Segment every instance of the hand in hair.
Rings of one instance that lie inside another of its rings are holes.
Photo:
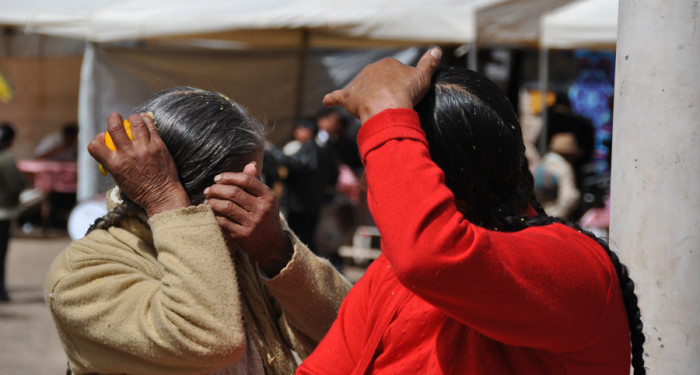
[[[439,48],[432,48],[422,56],[415,68],[403,64],[395,59],[387,58],[365,67],[355,79],[342,90],[336,90],[326,95],[323,100],[323,104],[328,107],[339,105],[344,106],[347,111],[360,119],[363,124],[370,118],[386,109],[395,108],[413,108],[423,97],[429,89],[432,75],[439,63],[442,53]]]
[[[88,150],[91,155],[110,172],[121,191],[127,195],[132,201],[140,206],[151,216],[168,210],[190,206],[190,201],[181,183],[173,160],[167,148],[158,134],[152,119],[148,114],[132,114],[129,118],[133,138],[132,142],[124,130],[122,116],[113,112],[108,118],[108,131],[116,148],[115,152],[110,150],[105,142],[105,133],[98,134],[88,145]]]
[[[215,178],[216,183],[208,188],[205,192],[205,196],[228,240],[234,241],[242,250],[248,253],[269,276],[275,276],[287,265],[293,254],[293,248],[289,237],[284,231],[280,220],[278,203],[273,191],[257,178],[258,174],[257,168],[254,163],[250,163],[239,173],[231,172],[223,173]]]

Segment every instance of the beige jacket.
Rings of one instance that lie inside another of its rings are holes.
[[[237,251],[232,259],[211,208],[202,205],[157,214],[146,221],[135,218],[126,219],[121,226],[92,232],[82,239],[75,241],[54,260],[45,281],[45,297],[73,373],[182,374],[200,374],[233,367],[241,358],[261,358],[266,374],[292,374],[297,365],[292,352],[304,359],[327,332],[350,285],[327,261],[314,255],[292,234],[295,252],[289,264],[274,278],[267,280],[261,278],[253,261],[242,251]],[[248,340],[255,342],[255,348],[245,348]],[[246,373],[256,372],[248,366]]]

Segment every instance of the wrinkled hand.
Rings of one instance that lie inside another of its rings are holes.
[[[105,143],[105,133],[98,134],[88,145],[88,150],[91,155],[110,172],[120,189],[133,201],[146,210],[149,216],[171,209],[186,207],[191,204],[181,183],[173,160],[165,145],[159,136],[151,117],[146,114],[133,114],[129,116],[133,141],[129,139],[123,126],[122,117],[116,113],[111,113],[108,118],[108,130],[116,149],[115,151],[109,149]]]
[[[257,178],[258,174],[257,169],[254,163],[249,163],[241,173],[230,172],[224,173],[215,178],[216,182],[205,191],[206,203],[212,207],[219,224],[228,240],[233,241],[244,251],[248,253],[269,276],[275,276],[284,268],[291,259],[293,252],[292,244],[287,234],[283,230],[279,215],[279,205],[273,191]]]
[[[331,92],[324,97],[323,104],[328,107],[338,105],[342,105],[351,114],[360,119],[363,124],[371,117],[386,109],[393,108],[413,108],[423,97],[429,89],[432,75],[439,63],[442,53],[439,48],[433,48],[422,56],[415,68],[403,64],[392,58],[387,58],[365,67],[355,79],[344,89]]]

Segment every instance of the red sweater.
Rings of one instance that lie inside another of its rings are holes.
[[[536,374],[630,374],[630,337],[625,310],[614,267],[603,249],[587,236],[559,223],[510,233],[488,230],[467,222],[457,209],[451,191],[445,186],[443,173],[430,159],[427,143],[415,111],[395,109],[377,114],[362,126],[358,139],[369,185],[368,198],[371,211],[381,234],[383,255],[373,263],[347,296],[329,333],[298,370],[299,374]]]

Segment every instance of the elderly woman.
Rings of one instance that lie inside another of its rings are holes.
[[[258,179],[264,144],[263,127],[239,105],[220,94],[188,87],[178,87],[155,94],[129,117],[131,141],[118,114],[109,115],[108,130],[116,150],[107,147],[104,133],[96,136],[87,149],[112,175],[118,185],[108,193],[109,214],[97,220],[85,237],[72,243],[52,264],[45,283],[46,299],[73,373],[180,374],[288,374],[294,372],[299,360],[305,358],[327,332],[350,285],[326,260],[314,256],[288,228],[280,214],[274,193]]]

